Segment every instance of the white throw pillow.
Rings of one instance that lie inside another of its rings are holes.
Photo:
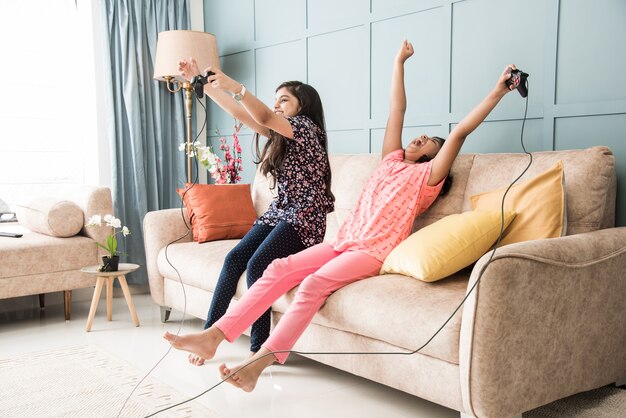
[[[62,200],[52,197],[40,197],[27,204],[21,204],[15,205],[16,213],[18,221],[25,227],[32,231],[56,237],[70,237],[79,233],[84,225],[84,215],[82,210],[76,203],[66,200]]]

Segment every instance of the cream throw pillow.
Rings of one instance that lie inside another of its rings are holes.
[[[498,238],[502,225],[502,215],[500,211],[480,211],[476,210],[448,216],[417,231],[397,246],[386,258],[381,269],[381,274],[392,273],[403,274],[427,282],[431,282],[445,278],[471,264],[485,254]],[[504,217],[504,228],[506,229],[516,216],[515,212],[505,210]]]
[[[516,212],[517,216],[505,233],[498,246],[530,240],[559,237],[565,235],[566,225],[566,216],[564,182],[563,165],[559,160],[555,165],[546,171],[527,181],[514,186],[507,193],[504,206],[505,210],[512,210]],[[477,195],[471,197],[471,202],[474,209],[481,210],[500,210],[503,195],[506,190],[505,187],[497,190]]]
[[[69,237],[78,234],[82,229],[84,222],[84,215],[82,210],[76,203],[66,200],[62,200],[52,197],[42,197],[33,200],[29,204],[21,205],[16,205],[16,215],[19,222],[28,229],[32,231],[56,237]]]

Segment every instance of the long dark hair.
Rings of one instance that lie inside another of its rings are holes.
[[[325,152],[328,169],[325,179],[327,197],[334,202],[335,198],[331,191],[331,179],[330,164],[328,158],[328,145],[323,108],[320,96],[316,90],[310,85],[297,81],[288,81],[281,84],[276,88],[276,92],[282,88],[287,88],[298,100],[300,104],[300,110],[297,116],[301,115],[306,116],[322,130],[323,141],[322,145]],[[254,135],[254,140],[256,148],[256,164],[260,164],[260,170],[263,175],[271,174],[273,178],[273,182],[272,189],[275,185],[277,175],[277,171],[282,168],[286,155],[288,139],[270,129],[270,135],[261,152],[259,148],[259,137],[258,133]]]
[[[449,172],[445,179],[439,194],[438,196],[442,196],[446,195],[449,191],[452,185],[453,177]],[[432,139],[439,144],[439,151],[442,148],[446,140],[437,136],[433,136]],[[434,158],[426,155],[421,156],[416,162],[418,163],[422,163],[430,161]]]

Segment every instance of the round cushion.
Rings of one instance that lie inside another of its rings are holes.
[[[25,227],[32,231],[56,237],[70,237],[79,233],[83,227],[84,221],[84,215],[82,209],[74,202],[51,197],[40,197],[25,205],[16,205],[16,213],[18,221]]]

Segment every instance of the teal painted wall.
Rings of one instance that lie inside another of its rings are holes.
[[[490,89],[506,64],[513,63],[530,74],[528,117],[524,132],[524,143],[528,151],[577,149],[606,144],[615,154],[618,176],[617,225],[626,227],[626,0],[467,0],[463,1],[445,0],[204,0],[205,30],[217,36],[222,69],[271,106],[275,88],[283,81],[297,79],[308,83],[318,89],[324,104],[331,153],[356,153],[379,152],[387,116],[390,78],[394,54],[405,37],[413,43],[416,53],[406,64],[407,108],[405,143],[419,133],[444,136]],[[519,138],[525,101],[516,93],[508,95],[467,141],[462,152],[522,152]],[[215,127],[224,135],[232,132],[233,120],[214,105],[209,104],[209,141],[216,143]],[[244,181],[251,181],[254,173],[250,131],[243,130],[241,137],[245,161]]]

